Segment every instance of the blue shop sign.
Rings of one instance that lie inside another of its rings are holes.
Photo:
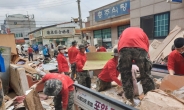
[[[120,4],[118,4],[112,7],[108,8],[95,12],[95,21],[99,21],[104,20],[115,17],[128,14],[130,13],[130,1],[126,1],[128,2],[124,2]]]
[[[175,2],[182,3],[182,0],[171,0],[171,2]]]

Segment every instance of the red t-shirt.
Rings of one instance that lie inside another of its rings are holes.
[[[99,52],[106,52],[106,48],[104,47],[98,47],[100,48],[96,51]]]
[[[176,50],[175,50],[171,52],[168,57],[168,62],[167,67],[168,65],[168,70],[173,70],[176,74],[180,74],[184,75],[184,57]]]
[[[130,27],[126,29],[122,32],[122,33],[119,40],[118,45],[118,51],[119,51],[123,48],[130,47],[134,47],[141,48],[147,51],[148,53],[149,49],[149,40],[147,36],[141,28],[135,27]]]
[[[58,67],[58,71],[61,72],[69,72],[69,66],[67,61],[63,54],[59,53],[57,57]]]
[[[68,49],[68,55],[70,64],[74,63],[76,59],[76,57],[79,51],[77,48],[72,46],[72,47]]]
[[[28,54],[33,53],[33,49],[32,48],[28,48],[28,53],[30,53]]]
[[[84,53],[79,52],[77,55],[76,59],[77,71],[78,72],[84,71],[83,70],[83,68],[85,64],[86,60],[86,54]]]
[[[110,82],[115,81],[118,85],[122,86],[122,85],[121,81],[117,78],[119,75],[119,73],[116,68],[118,63],[118,61],[113,58],[109,60],[106,64],[101,72],[98,76],[98,78],[106,82]]]
[[[61,81],[62,83],[62,89],[60,93],[62,96],[63,106],[62,104],[63,108],[67,108],[68,102],[69,91],[73,91],[74,89],[73,85],[73,81],[70,77],[63,74],[51,73],[50,74],[46,74],[42,79],[43,82],[47,82],[45,81],[52,79],[57,79]]]

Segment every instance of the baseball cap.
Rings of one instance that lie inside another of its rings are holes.
[[[118,51],[118,49],[116,48],[114,48],[113,53],[112,57],[113,56],[119,56]]]

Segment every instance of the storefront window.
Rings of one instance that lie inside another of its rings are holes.
[[[104,45],[106,48],[112,47],[111,33],[111,28],[106,28],[108,29],[96,30],[94,32],[94,38],[101,38],[102,40],[103,47]],[[105,46],[105,45],[106,45],[107,46]]]
[[[111,42],[111,29],[109,27],[108,29],[104,29],[102,30],[103,42]]]
[[[94,31],[94,38],[102,38],[102,34],[101,30],[98,30]]]
[[[169,35],[168,34],[169,28],[168,30],[169,26],[169,13],[165,13],[163,14],[159,14],[154,16],[154,36],[157,37],[161,37]]]
[[[121,26],[118,26],[118,39],[122,33],[126,28],[130,27],[130,25],[125,25]]]

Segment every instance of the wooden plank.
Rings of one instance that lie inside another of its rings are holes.
[[[45,110],[43,108],[40,100],[38,94],[35,90],[31,90],[28,94],[27,96],[26,94],[26,97],[24,101],[25,107],[29,110]]]
[[[170,54],[172,45],[174,44],[174,40],[177,38],[182,37],[184,36],[184,31],[182,31],[176,35],[172,40],[172,42],[171,40],[169,44],[168,42],[168,44],[164,49],[158,56],[156,59],[159,59],[159,56],[163,56],[161,57],[164,58],[168,55]]]
[[[157,60],[156,59],[157,57],[164,49],[174,38],[181,30],[181,27],[176,26],[169,34],[164,40],[153,53],[154,54],[150,54],[150,57],[151,61]]]
[[[26,92],[29,88],[28,81],[26,76],[25,69],[21,67],[19,67],[15,65],[11,64],[10,67],[10,84],[11,86],[14,90],[17,95],[21,95],[20,96],[25,94],[25,90]]]
[[[6,110],[5,107],[4,96],[2,82],[0,78],[0,110]]]

